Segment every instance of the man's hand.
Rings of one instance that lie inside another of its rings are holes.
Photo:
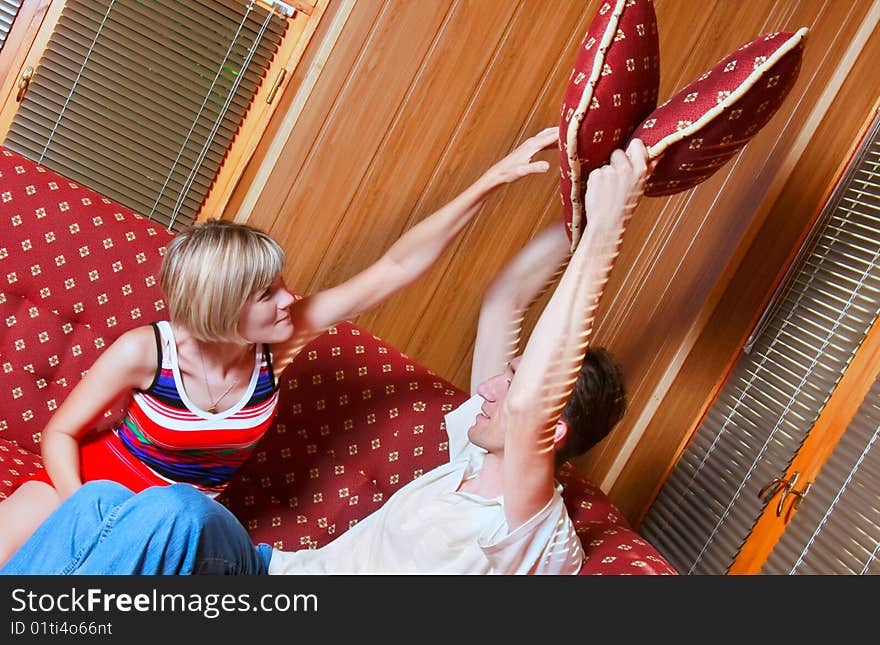
[[[505,157],[489,168],[486,172],[486,176],[492,179],[494,184],[510,183],[528,175],[538,173],[543,173],[549,170],[550,166],[549,162],[541,160],[537,161],[531,161],[534,155],[558,142],[558,127],[550,127],[529,138]]]
[[[611,232],[616,236],[620,228],[621,223],[625,224],[631,216],[643,193],[649,165],[646,148],[640,140],[633,139],[625,152],[619,149],[613,152],[609,163],[589,173],[585,201],[588,222],[585,233],[600,235]]]

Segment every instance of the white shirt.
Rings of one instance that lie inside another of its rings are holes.
[[[335,573],[340,574],[576,574],[580,568],[584,554],[563,502],[559,484],[547,505],[512,533],[508,529],[501,497],[490,499],[457,490],[462,482],[479,472],[485,451],[469,442],[467,435],[484,400],[476,395],[445,416],[451,461],[422,475],[399,490],[378,510],[322,548],[289,552],[274,549],[269,567],[269,574]]]

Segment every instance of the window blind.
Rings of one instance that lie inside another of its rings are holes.
[[[0,50],[2,50],[9,32],[21,6],[23,0],[0,0]]]
[[[743,354],[649,510],[640,530],[681,573],[722,574],[728,570],[767,502],[756,496],[763,485],[786,471],[880,310],[880,145],[876,122],[819,218],[809,248],[794,271],[749,354]],[[812,490],[801,509],[812,505]]]
[[[243,0],[68,0],[4,142],[6,146],[67,176],[177,231],[194,221],[285,32],[288,21],[265,6]]]

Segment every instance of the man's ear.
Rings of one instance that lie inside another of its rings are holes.
[[[568,427],[567,423],[563,419],[559,419],[556,424],[554,436],[553,441],[555,447],[561,444],[561,443],[567,435],[568,431]]]

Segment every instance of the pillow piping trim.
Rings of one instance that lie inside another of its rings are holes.
[[[581,166],[577,153],[578,133],[591,103],[606,60],[608,50],[617,31],[627,0],[616,0],[615,8],[600,42],[598,46],[602,56],[596,56],[593,61],[593,68],[587,83],[590,91],[585,91],[569,124],[566,136],[566,150],[570,162],[571,180],[571,190],[570,199],[572,207],[571,236],[570,251],[574,251],[580,239],[582,214],[585,210],[585,204],[580,200]]]
[[[724,111],[742,98],[764,75],[771,67],[803,41],[809,31],[807,27],[801,27],[767,59],[764,63],[752,72],[740,85],[736,90],[688,127],[665,136],[659,141],[648,148],[648,156],[652,159],[662,153],[670,146],[695,133],[712,121]],[[646,120],[653,118],[650,114]]]

